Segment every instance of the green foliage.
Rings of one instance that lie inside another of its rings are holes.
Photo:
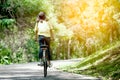
[[[31,32],[29,28],[27,31],[27,29],[24,31],[16,31],[11,34],[13,35],[7,35],[4,39],[0,40],[0,56],[1,54],[0,59],[0,64],[5,64],[20,63],[26,62],[37,61],[38,59],[38,43],[36,43],[32,37],[30,38],[29,36],[33,36],[29,34],[31,34]]]
[[[34,25],[35,19],[35,18],[40,11],[43,11],[47,13],[47,17],[49,20],[55,27],[60,28],[58,32],[56,34],[60,35],[55,37],[58,38],[60,38],[65,35],[67,36],[63,37],[62,38],[64,38],[68,37],[70,33],[66,33],[68,32],[64,27],[70,28],[73,26],[75,26],[71,29],[77,29],[77,31],[75,30],[76,31],[74,36],[82,43],[83,49],[85,51],[79,51],[79,47],[81,47],[81,45],[76,49],[76,53],[79,52],[84,52],[86,57],[87,56],[90,55],[98,49],[98,47],[100,48],[108,43],[111,38],[113,38],[114,37],[110,37],[110,35],[112,36],[116,36],[114,38],[116,39],[118,38],[117,33],[119,33],[115,30],[119,30],[118,27],[116,29],[117,24],[116,24],[114,29],[114,27],[110,27],[114,30],[112,31],[111,31],[109,27],[103,25],[102,23],[105,22],[105,24],[111,23],[109,21],[109,20],[113,20],[113,23],[107,26],[115,25],[115,22],[112,18],[114,14],[117,14],[117,8],[119,11],[119,3],[118,3],[114,0],[113,0],[114,4],[115,5],[111,6],[109,5],[113,2],[112,1],[108,2],[107,0],[102,2],[100,5],[99,1],[95,1],[96,2],[92,5],[88,3],[90,2],[86,2],[83,0],[81,3],[81,5],[79,5],[80,1],[72,4],[74,4],[73,6],[69,5],[68,0],[63,1],[50,0],[36,0],[32,1],[28,0],[8,0],[2,4],[1,9],[5,16],[9,15],[13,13],[16,17],[17,21],[21,23],[22,25],[19,26],[26,25],[31,26],[31,24]],[[86,15],[89,10],[89,8],[94,10],[93,11],[93,12],[89,11],[92,12],[89,14],[92,15],[91,14],[96,12],[96,9],[100,8],[100,11],[96,14],[101,14],[97,16],[97,20],[95,20],[95,15],[90,16],[89,15]],[[85,21],[89,22],[89,18],[90,20],[92,16],[93,22],[89,23],[89,25],[85,25],[86,23]],[[97,25],[97,21],[98,22],[102,20],[103,18],[103,22],[99,23],[102,25]],[[11,11],[11,12],[7,14],[3,11],[7,11],[5,10]],[[108,18],[106,14],[109,13],[110,17]],[[62,22],[62,25],[58,23],[58,20],[61,24]],[[101,39],[101,34],[104,37],[102,38]],[[67,4],[65,8],[64,4]],[[109,29],[109,31],[107,32],[105,31]],[[113,32],[116,34],[109,33],[112,32]],[[101,29],[99,30],[98,31],[98,27]],[[102,11],[104,10],[105,12],[103,13]],[[90,29],[86,29],[89,27],[90,27]],[[99,33],[97,34],[93,35],[95,34],[93,33]],[[105,3],[109,3],[106,5],[105,4]],[[60,14],[61,15],[56,15],[56,14]],[[107,8],[103,8],[106,6]],[[71,9],[74,8],[75,6],[75,9]],[[115,11],[112,10],[115,9]],[[81,17],[78,16],[81,15]],[[82,25],[79,25],[80,23]],[[74,41],[77,42],[77,40]],[[95,6],[96,8],[93,7]],[[95,24],[92,23],[94,22]],[[75,28],[78,27],[80,28]],[[94,0],[92,1],[94,2]],[[59,9],[59,13],[58,11]],[[78,25],[76,25],[77,23]],[[79,9],[81,10],[78,10]],[[55,12],[57,13],[54,13]],[[62,14],[63,13],[65,14]],[[84,17],[86,18],[83,18]],[[64,26],[65,25],[67,26]]]
[[[1,1],[0,6],[0,13],[1,11],[0,15],[3,17],[0,17],[1,18],[17,18],[17,14],[16,16],[19,6],[21,5],[19,4],[18,3],[19,0],[3,0],[5,1]]]
[[[100,49],[106,45],[119,39],[120,37],[120,27],[119,22],[120,2],[117,0],[110,0],[112,1],[106,0],[98,0],[100,1],[93,0],[89,1],[83,0],[74,0],[76,1],[63,0],[59,1],[59,3],[58,4],[56,0],[54,0],[56,4],[55,3],[56,8],[55,6],[57,17],[59,22],[62,23],[68,28],[73,31],[75,35],[74,35],[80,42],[80,43],[84,44],[84,50],[86,50],[85,55],[85,56],[89,56],[90,55],[99,49]],[[80,45],[79,47],[81,47]]]
[[[19,26],[27,26],[25,25],[29,26],[33,26],[34,23],[37,16],[40,11],[44,11],[47,15],[49,18],[53,16],[54,12],[53,14],[54,8],[53,10],[53,5],[51,5],[50,0],[36,0],[32,1],[28,0],[4,0],[6,1],[1,1],[0,6],[0,13],[1,11],[0,16],[0,18],[3,19],[7,18],[10,19],[8,18],[16,19],[17,21],[17,23]],[[20,24],[22,23],[22,25],[19,25]]]
[[[118,80],[120,77],[119,73],[120,75],[120,68],[119,70],[120,65],[119,60],[120,62],[120,55],[119,55],[117,56],[116,57],[114,60],[111,60],[113,61],[107,60],[101,63],[96,66],[93,66],[85,70],[80,71],[77,73],[82,74],[86,74],[95,76],[100,77],[104,80],[110,79],[114,80]],[[112,57],[116,55],[114,55],[110,57],[114,58]]]
[[[1,19],[0,22],[0,31],[2,31],[6,29],[10,30],[14,28],[15,24],[15,20],[13,19]]]
[[[37,61],[38,59],[38,52],[39,48],[38,47],[38,43],[34,42],[36,41],[32,39],[28,39],[26,45],[26,49],[28,50],[26,50],[28,61],[28,62]]]
[[[100,77],[104,80],[105,78],[105,80],[107,79],[111,79],[116,80],[120,78],[120,74],[119,76],[120,70],[120,62],[119,64],[120,60],[120,53],[119,55],[120,50],[119,52],[120,47],[120,43],[119,41],[117,42],[105,47],[103,50],[99,51],[98,51],[90,56],[85,58],[85,59],[78,63],[73,65],[73,64],[68,66],[62,67],[60,68],[63,69],[65,71],[74,72],[80,74],[84,74],[91,75],[95,76]]]
[[[47,15],[47,20],[52,24],[54,36],[54,41],[51,42],[51,46],[52,54],[53,59],[62,59],[86,57],[82,62],[75,65],[67,68],[74,71],[74,68],[80,68],[76,70],[78,74],[83,72],[87,74],[93,74],[99,76],[99,75],[108,77],[109,76],[113,78],[114,79],[118,79],[119,77],[119,61],[118,55],[117,59],[110,63],[109,59],[109,55],[114,59],[116,59],[112,57],[117,55],[118,54],[112,54],[112,51],[116,53],[116,46],[110,45],[111,43],[116,41],[120,39],[120,23],[119,19],[120,3],[118,0],[89,0],[91,1],[85,0],[74,0],[76,1],[68,0],[15,0],[3,0],[1,1],[5,2],[0,4],[0,31],[1,29],[0,38],[0,64],[22,63],[25,62],[37,61],[38,59],[38,51],[39,47],[38,43],[35,42],[34,39],[35,34],[34,34],[33,30],[37,16],[40,11],[44,11]],[[11,32],[10,31],[8,31],[12,29],[12,33],[8,35],[7,32]],[[14,27],[16,22],[18,27]],[[103,61],[103,59],[107,61],[109,62],[107,62]],[[114,46],[112,47],[110,49],[110,46]],[[86,67],[84,69],[84,66],[88,66]],[[107,47],[105,46],[108,45]],[[82,70],[85,69],[84,71]]]
[[[10,56],[11,52],[11,51],[5,44],[1,43],[3,44],[0,44],[0,56],[1,54],[0,59],[0,64],[10,64],[11,60],[11,54]]]
[[[43,11],[47,13],[47,14],[52,12],[53,10],[52,9],[52,5],[50,4],[50,0],[36,0],[32,1],[28,0],[23,0],[25,1],[18,1],[23,3],[21,5],[21,9],[22,9],[26,12],[22,13],[27,16],[35,16],[41,11]],[[50,8],[50,6],[51,6],[51,7]]]

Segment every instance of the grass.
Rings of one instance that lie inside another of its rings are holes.
[[[120,79],[120,74],[119,76],[120,72],[120,43],[119,41],[106,46],[104,49],[98,51],[91,55],[87,57],[82,61],[76,64],[62,67],[59,68],[65,71],[72,72],[80,74],[85,74],[94,76],[99,77],[100,77],[104,80],[108,80],[113,79],[111,80],[116,80]]]

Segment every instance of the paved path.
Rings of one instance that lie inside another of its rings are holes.
[[[57,61],[52,61],[53,66],[50,68],[48,68],[48,75],[45,79],[43,76],[43,67],[37,66],[38,62],[31,63],[21,64],[4,65],[1,65],[0,68],[0,80],[99,80],[99,79],[92,77],[84,75],[79,75],[77,74],[64,72],[56,69],[58,67],[65,64],[68,65],[66,64],[70,64],[74,62],[76,62],[79,60],[55,60]]]

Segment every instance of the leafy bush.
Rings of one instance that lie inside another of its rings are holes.
[[[28,39],[26,45],[26,50],[28,61],[28,62],[37,61],[38,59],[38,43],[34,42],[36,41],[32,39]]]
[[[13,28],[14,28],[15,23],[15,19],[1,19],[0,22],[0,31],[2,31],[6,29],[11,30]]]
[[[118,42],[110,44],[110,45],[105,47],[103,50],[99,51],[98,51],[90,56],[85,58],[85,59],[76,64],[63,67],[62,68],[63,70],[73,72],[80,74],[84,74],[91,75],[99,77],[104,78],[103,80],[111,79],[112,80],[118,80],[120,77],[120,67],[119,69],[120,65],[120,54],[119,56],[120,50],[119,52],[120,46],[120,41],[118,41]]]
[[[11,57],[10,53],[11,55],[11,50],[4,44],[0,44],[0,56],[1,54],[0,59],[0,64],[10,64],[11,62]]]

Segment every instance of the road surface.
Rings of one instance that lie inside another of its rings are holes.
[[[73,62],[77,62],[80,60],[55,60],[57,61],[52,61],[53,66],[50,68],[48,68],[48,75],[45,79],[43,75],[43,67],[37,66],[38,62],[26,63],[22,64],[18,64],[4,65],[0,65],[0,80],[100,80],[94,77],[91,77],[86,75],[82,75],[71,73],[61,71],[56,69],[58,67],[64,65],[72,64]]]

